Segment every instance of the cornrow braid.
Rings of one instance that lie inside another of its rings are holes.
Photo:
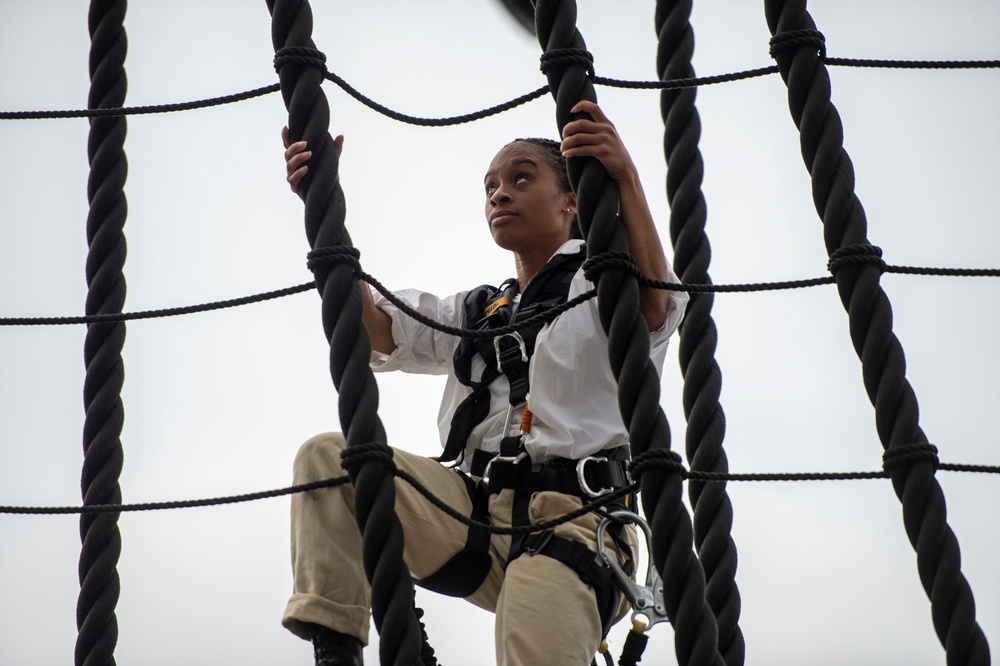
[[[568,177],[566,159],[562,153],[560,142],[545,138],[533,137],[529,138],[517,138],[506,145],[520,142],[536,147],[538,151],[557,175],[557,181],[560,188],[563,192],[573,192]],[[583,239],[575,215],[570,228],[570,238],[577,239]]]

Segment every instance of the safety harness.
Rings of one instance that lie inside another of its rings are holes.
[[[529,504],[534,492],[553,491],[580,497],[584,503],[630,483],[626,468],[629,453],[627,445],[578,460],[558,459],[541,464],[531,462],[522,443],[532,424],[529,406],[529,364],[542,323],[519,331],[485,339],[462,339],[454,355],[454,370],[458,380],[473,390],[457,408],[440,462],[464,459],[468,439],[473,429],[489,415],[491,383],[503,374],[510,385],[510,395],[499,455],[476,449],[469,466],[472,477],[463,474],[473,503],[472,519],[488,523],[488,496],[507,488],[514,489],[512,520],[514,526],[530,525]],[[466,327],[481,330],[493,329],[530,318],[567,300],[570,284],[586,257],[585,247],[575,254],[559,254],[549,261],[530,282],[517,302],[518,280],[506,280],[498,289],[485,284],[469,292],[464,303],[463,322]],[[507,565],[521,555],[545,555],[564,563],[595,591],[605,635],[618,606],[619,592],[612,567],[603,558],[582,543],[556,536],[552,529],[513,538]],[[489,532],[470,528],[467,546],[433,575],[418,582],[422,587],[453,596],[470,596],[490,572]],[[631,553],[619,534],[623,522],[615,521],[607,532],[629,559],[624,568],[628,577],[634,569]],[[486,366],[477,381],[473,379],[473,360],[478,356]],[[523,405],[523,413],[517,424],[513,422],[514,411]]]

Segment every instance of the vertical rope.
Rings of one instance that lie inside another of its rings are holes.
[[[122,313],[127,289],[123,273],[126,251],[124,228],[128,206],[123,192],[128,168],[124,151],[126,124],[125,117],[91,118],[88,146],[90,173],[88,184],[89,212],[87,222],[88,255],[86,265],[88,292],[85,309],[87,315]],[[88,324],[84,350],[86,373],[84,388],[85,419],[83,437],[84,457],[81,481],[83,504],[119,504],[122,500],[118,481],[124,460],[120,437],[124,419],[121,391],[124,380],[124,367],[121,355],[126,331],[124,322]],[[117,567],[121,546],[117,512],[80,516],[81,549],[79,564],[80,592],[77,607],[78,636],[74,662],[79,666],[113,666],[118,633],[115,611],[120,589]],[[127,82],[124,67],[127,45],[124,23],[126,0],[92,0],[88,20],[91,39],[90,68],[91,86],[87,108],[124,107]]]
[[[805,164],[811,176],[814,204],[823,222],[826,248],[830,255],[845,248],[868,244],[866,215],[854,191],[853,165],[843,146],[843,126],[832,102],[829,74],[819,55],[818,32],[803,0],[765,0],[765,16],[772,36],[772,51],[788,90],[790,112],[800,132],[800,144]],[[929,597],[935,630],[946,651],[948,665],[990,664],[989,645],[975,618],[975,604],[970,587],[961,571],[958,541],[947,523],[944,495],[935,477],[935,461],[926,458],[886,467],[902,505],[905,529],[916,552],[919,577]],[[887,297],[879,283],[882,267],[872,263],[847,263],[835,271],[840,298],[849,315],[851,339],[862,363],[864,385],[875,409],[876,426],[888,461],[901,448],[929,444],[918,423],[918,405],[913,391],[905,376],[905,360],[902,347],[892,330],[892,311]]]
[[[696,103],[697,88],[661,92],[661,114],[665,124],[664,148],[667,164],[667,196],[671,207],[670,234],[675,250],[673,265],[684,283],[712,284],[708,271],[712,252],[706,232],[707,208],[701,187],[704,168],[699,146],[701,125]],[[730,470],[723,446],[727,422],[719,401],[723,376],[714,356],[718,333],[712,316],[714,293],[691,294],[680,331],[679,359],[684,379],[683,404],[687,421],[686,452],[691,470],[725,473]],[[719,649],[728,666],[742,666],[745,656],[745,641],[739,625],[741,598],[736,582],[737,552],[731,533],[734,512],[724,483],[710,483],[688,480],[689,499],[693,510],[694,542],[707,578],[706,597],[719,625]],[[657,68],[661,81],[693,77],[694,34],[690,22],[692,0],[657,0],[655,26],[658,37]]]
[[[339,396],[339,413],[349,452],[372,448],[385,454],[358,465],[347,466],[355,491],[356,518],[363,536],[363,560],[372,588],[372,612],[380,637],[380,659],[383,664],[420,664],[421,630],[414,609],[414,585],[403,559],[403,532],[395,511],[394,475],[385,467],[392,462],[384,428],[377,414],[378,390],[369,365],[371,342],[361,320],[362,300],[357,279],[349,263],[324,264],[314,269],[318,289],[322,295],[322,322],[330,347],[330,371]],[[306,236],[314,251],[332,247],[353,247],[345,225],[345,198],[338,179],[339,153],[329,131],[329,105],[320,87],[326,67],[293,59],[282,61],[281,49],[317,54],[312,37],[312,14],[308,0],[266,0],[272,19],[272,36],[283,99],[288,110],[291,141],[306,140],[312,152],[308,173],[299,186],[305,205]]]
[[[680,664],[724,664],[717,648],[718,631],[714,615],[706,602],[704,573],[693,551],[691,519],[681,500],[682,480],[678,472],[659,467],[642,474],[641,485],[644,509],[653,529],[653,560],[663,576],[667,613],[675,628],[676,652]],[[660,379],[649,357],[649,330],[638,309],[639,293],[636,277],[626,270],[616,268],[604,271],[597,281],[599,317],[609,339],[609,361],[619,384],[619,406],[630,436],[633,454],[670,450],[670,429],[659,403]],[[628,252],[628,236],[616,219],[619,199],[617,187],[598,160],[573,158],[568,163],[569,178],[578,199],[578,216],[591,256],[611,251]],[[536,34],[544,52],[587,48],[576,26],[576,3],[572,0],[536,0]],[[570,109],[581,99],[596,101],[596,92],[584,66],[577,63],[545,68],[550,87],[556,102],[556,116],[559,133],[571,118]]]

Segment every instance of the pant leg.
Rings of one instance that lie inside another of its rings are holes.
[[[294,588],[283,618],[283,625],[298,636],[307,637],[301,623],[314,623],[357,637],[367,645],[370,613],[370,589],[362,562],[362,539],[354,515],[354,491],[350,484],[292,495],[291,545]],[[404,532],[404,560],[416,579],[430,576],[465,546],[469,529],[437,509],[407,483],[396,478],[396,510]],[[457,473],[430,459],[394,449],[394,460],[397,467],[408,472],[448,504],[467,515],[471,515],[471,502],[464,482]],[[294,484],[302,484],[347,474],[340,465],[340,453],[347,445],[341,433],[327,433],[308,440],[300,449],[294,464]]]
[[[498,666],[536,666],[540,664],[557,664],[561,666],[588,666],[601,641],[601,623],[594,590],[580,579],[576,572],[561,562],[542,554],[535,555],[523,554],[508,565],[497,605],[495,634]],[[577,497],[551,492],[540,492],[532,497],[529,507],[530,522],[536,523],[563,515],[580,507],[582,503]],[[554,529],[557,536],[582,542],[597,553],[596,530],[600,517],[591,513]],[[491,510],[509,516],[512,491],[506,490],[491,500]],[[634,525],[622,529],[622,537],[635,554],[637,544]],[[627,600],[622,599],[614,622],[621,619],[630,608]],[[618,554],[620,563],[624,558],[610,538],[606,537],[606,546]],[[499,523],[500,515],[494,515],[495,522]]]

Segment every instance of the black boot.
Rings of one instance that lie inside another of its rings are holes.
[[[315,661],[316,666],[363,666],[363,647],[361,642],[358,638],[340,633],[319,625],[307,624],[307,628],[314,647]]]

